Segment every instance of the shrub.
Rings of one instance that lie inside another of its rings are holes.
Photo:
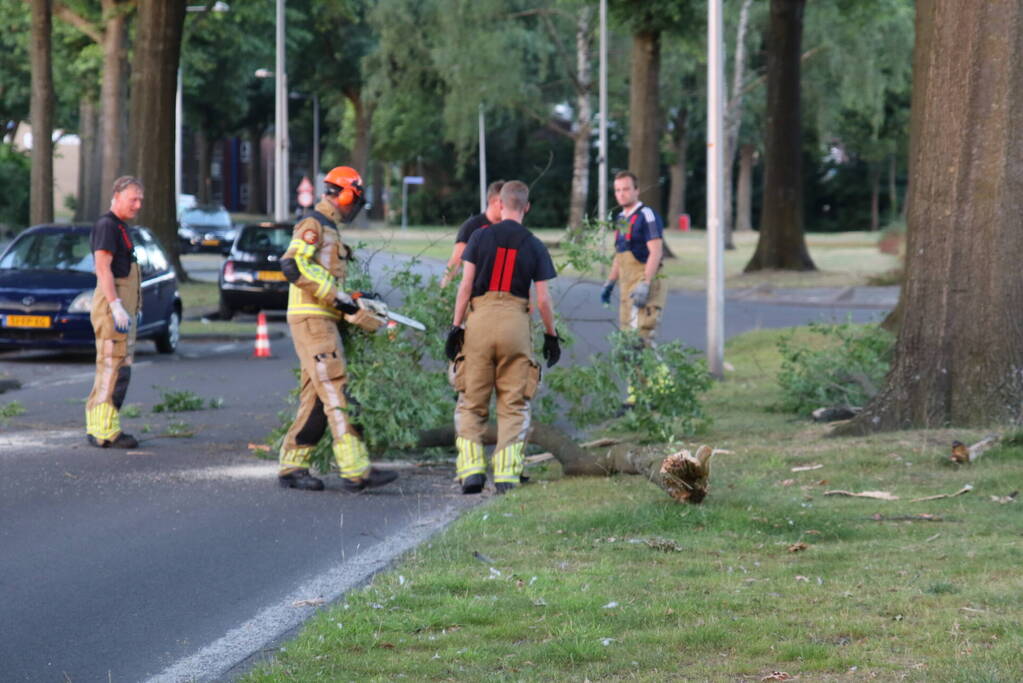
[[[696,358],[697,352],[675,341],[653,349],[645,347],[633,331],[619,331],[612,334],[610,353],[596,354],[588,365],[557,368],[547,374],[546,383],[553,393],[541,399],[541,414],[549,418],[554,417],[561,402],[566,406],[565,415],[579,428],[613,420],[608,427],[641,434],[642,441],[668,441],[680,433],[691,434],[708,423],[699,395],[710,387],[711,380],[703,361]],[[635,401],[632,409],[622,411],[622,400],[627,394]]]
[[[780,410],[807,415],[817,408],[843,405],[850,406],[862,406],[876,393],[890,366],[894,337],[877,325],[829,324],[811,323],[808,328],[818,343],[796,344],[794,332],[784,335],[777,343],[783,361],[777,378],[783,393]]]
[[[0,234],[5,233],[5,227],[16,229],[26,226],[29,221],[30,163],[28,156],[14,149],[13,145],[0,143],[0,186],[5,188],[0,198]]]

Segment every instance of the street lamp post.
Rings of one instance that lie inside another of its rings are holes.
[[[276,221],[285,222],[288,217],[287,179],[288,173],[288,108],[285,42],[285,0],[276,0],[276,49],[275,72],[275,170],[274,216]]]

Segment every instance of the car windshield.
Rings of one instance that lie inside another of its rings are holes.
[[[19,269],[94,272],[93,256],[90,249],[89,232],[38,231],[20,236],[0,261],[0,269]]]
[[[232,226],[230,215],[223,207],[198,207],[183,211],[181,218],[181,223],[191,225],[219,228],[231,228]]]
[[[284,227],[267,227],[251,225],[244,228],[238,240],[237,248],[243,251],[264,251],[282,254],[286,251],[292,236],[291,229]]]

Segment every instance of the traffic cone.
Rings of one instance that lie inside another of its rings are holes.
[[[268,358],[272,357],[270,347],[266,317],[264,312],[259,312],[257,322],[257,331],[255,347],[253,358]]]

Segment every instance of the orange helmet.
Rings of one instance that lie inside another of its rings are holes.
[[[345,206],[355,204],[363,195],[362,177],[355,169],[345,166],[334,167],[325,177],[323,181],[327,184],[326,194],[337,195],[339,204]]]

